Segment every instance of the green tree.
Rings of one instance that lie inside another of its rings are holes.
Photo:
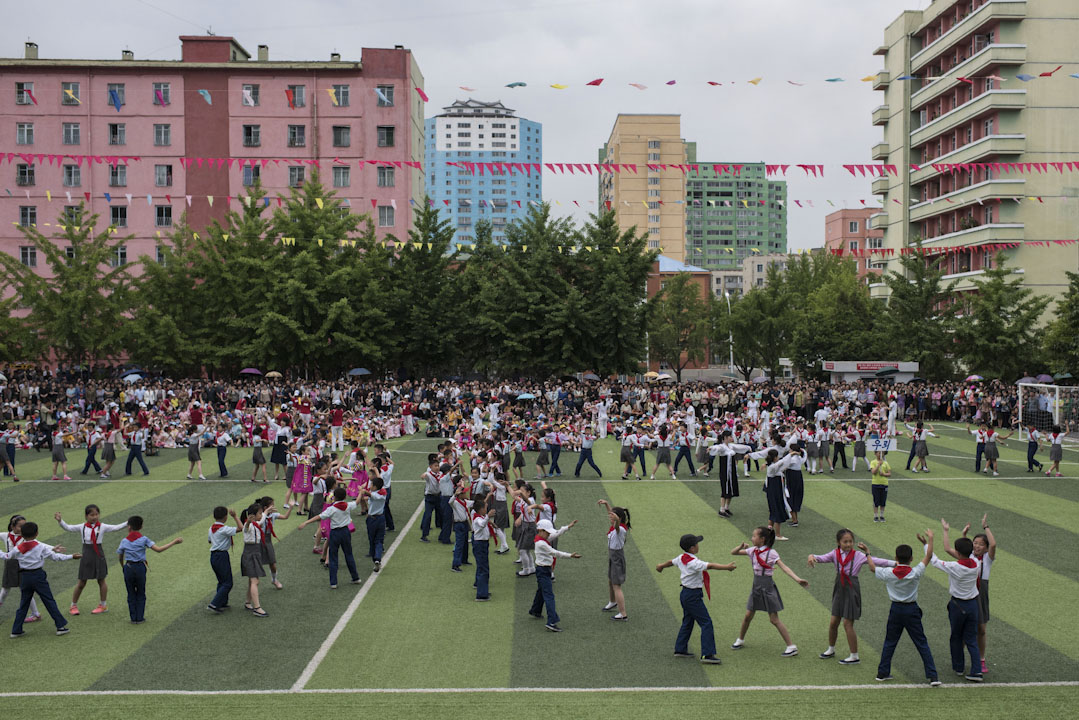
[[[759,361],[761,367],[773,379],[781,375],[779,359],[788,351],[796,321],[796,315],[788,301],[787,292],[779,278],[779,274],[774,265],[769,268],[766,286],[751,289],[734,307],[733,320],[736,353],[744,353],[743,358],[751,357]]]
[[[997,254],[993,268],[985,271],[983,277],[975,281],[976,291],[965,297],[962,312],[956,323],[955,336],[957,354],[969,371],[1011,382],[1032,363],[1032,357],[1040,346],[1037,336],[1037,322],[1049,302],[1049,298],[1033,296],[1032,290],[1022,287],[1022,280],[1015,277],[1007,265],[1003,254]]]
[[[882,278],[890,290],[885,321],[886,330],[902,360],[919,362],[919,375],[934,381],[950,379],[955,373],[953,356],[948,350],[951,346],[951,333],[955,307],[951,302],[954,283],[943,282],[943,255],[927,257],[920,252],[899,256],[900,270],[887,273]],[[919,252],[921,247],[919,242],[914,249]]]
[[[1045,338],[1045,353],[1053,372],[1079,374],[1079,273],[1067,272],[1069,286],[1063,297],[1057,301],[1055,316],[1046,329]]]
[[[43,257],[50,273],[41,275],[6,253],[0,253],[0,262],[4,275],[2,283],[13,288],[18,306],[29,311],[25,326],[35,337],[39,349],[47,354],[51,350],[61,362],[74,365],[103,361],[121,352],[130,290],[129,263],[117,263],[117,247],[124,244],[134,236],[116,237],[110,227],[95,235],[98,215],[86,215],[81,203],[71,214],[62,214],[58,220],[59,232],[47,237],[35,226],[18,228],[26,241]]]
[[[729,308],[726,299],[715,297],[712,301],[712,325],[711,346],[715,355],[733,357],[734,369],[742,375],[745,380],[749,379],[753,369],[761,365],[761,359],[757,352],[755,340],[753,336],[753,327],[746,322],[743,313],[735,314],[738,304],[743,301],[738,298],[731,298]]]
[[[676,371],[676,378],[680,383],[683,369],[691,363],[697,363],[705,359],[711,327],[711,311],[709,299],[702,292],[700,286],[689,273],[682,272],[667,280],[661,291],[648,301],[648,343],[650,356],[664,362]]]

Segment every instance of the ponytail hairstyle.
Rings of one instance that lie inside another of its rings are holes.
[[[767,453],[766,458],[766,464],[769,465],[773,464],[778,458],[778,451],[774,448],[770,448]]]
[[[618,516],[620,523],[628,529],[631,529],[631,514],[628,508],[616,506],[611,508],[611,512]]]
[[[8,532],[11,533],[15,532],[15,528],[20,521],[25,521],[25,517],[21,515],[16,514],[11,517],[8,524],[7,529]]]
[[[764,547],[770,549],[773,547],[775,540],[775,531],[769,526],[758,526],[756,529],[761,538],[764,539]]]
[[[851,535],[853,540],[853,532],[846,528],[842,528],[836,532],[836,543],[838,548],[842,539],[846,535]]]
[[[552,514],[557,513],[557,508],[555,496],[555,491],[549,487],[544,490],[544,498],[548,499],[552,506]]]

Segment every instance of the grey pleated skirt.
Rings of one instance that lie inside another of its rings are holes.
[[[915,453],[916,457],[925,459],[929,454],[926,441],[922,440],[918,440],[915,444]]]
[[[267,535],[265,543],[261,544],[261,561],[263,565],[269,565],[276,564],[276,553],[275,548],[270,537]]]
[[[985,624],[990,620],[989,599],[989,581],[984,579],[980,581],[979,594],[977,598],[979,610],[979,623]]]
[[[538,454],[536,462],[537,465],[545,467],[549,464],[549,451],[546,449],[541,449]]]
[[[986,460],[995,460],[999,459],[999,450],[995,442],[990,442],[985,444],[984,456]]]
[[[853,457],[858,458],[866,458],[866,446],[865,441],[859,440],[854,443]]]
[[[261,543],[245,543],[240,562],[241,575],[245,577],[264,577],[266,574],[263,568]]]
[[[253,464],[257,466],[266,464],[266,460],[262,450],[261,446],[254,446],[252,453],[252,460]]]
[[[814,441],[806,442],[806,453],[807,457],[819,457],[820,453],[820,444]]]
[[[116,460],[116,456],[114,444],[110,442],[103,443],[102,460],[107,462]]]
[[[4,562],[2,581],[0,587],[11,589],[20,587],[19,561],[15,559],[9,559]]]
[[[608,548],[609,559],[608,566],[608,575],[610,583],[614,585],[624,585],[626,578],[626,562],[623,548],[616,549]]]
[[[632,462],[632,447],[630,446],[622,445],[620,452],[620,462],[624,463],[628,463]]]
[[[516,542],[516,546],[518,550],[532,550],[535,546],[536,523],[525,522],[520,526],[520,530]]]
[[[102,548],[100,556],[95,550],[93,545],[83,543],[81,552],[82,556],[79,563],[78,580],[98,580],[106,578],[108,571],[106,559]]]
[[[747,611],[778,612],[783,610],[784,606],[772,576],[762,575],[754,575],[752,589],[746,607]]]
[[[669,447],[659,447],[657,451],[656,459],[657,465],[670,464],[671,462],[671,452]]]
[[[188,462],[197,462],[201,460],[200,450],[198,444],[188,445]]]
[[[62,445],[53,445],[51,453],[51,458],[52,462],[67,462],[66,454]]]
[[[1051,462],[1060,462],[1062,459],[1062,445],[1056,444],[1050,445],[1049,458]]]
[[[840,576],[837,572],[833,592],[831,610],[831,616],[853,620],[861,619],[862,606],[859,579],[856,575],[850,578],[850,586],[842,581]]]
[[[510,521],[508,508],[506,503],[504,500],[500,501],[496,499],[494,502],[495,515],[494,520],[495,527],[500,528],[504,530],[510,526]]]

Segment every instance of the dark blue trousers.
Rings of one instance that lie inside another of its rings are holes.
[[[703,599],[704,591],[700,588],[693,589],[682,587],[680,595],[680,601],[683,611],[682,623],[676,639],[675,652],[688,653],[688,643],[695,623],[700,627],[701,639],[701,656],[714,655],[716,651],[712,621]]]
[[[386,530],[386,519],[384,515],[369,515],[366,520],[370,550],[370,554],[375,562],[380,562],[383,555],[383,549]],[[349,541],[349,550],[351,550],[351,544]],[[346,557],[351,556],[351,551]]]
[[[972,674],[981,674],[981,659],[980,652],[977,642],[977,629],[979,618],[979,611],[977,599],[961,600],[952,597],[947,605],[951,627],[950,640],[951,659],[953,670],[958,673],[964,671],[964,645],[970,654]]]
[[[12,443],[7,443],[5,449],[8,461],[14,470],[15,465],[16,445]],[[5,464],[3,471],[3,475],[8,476],[10,474]]]
[[[451,499],[449,496],[440,496],[439,501],[440,502],[439,509],[441,520],[440,531],[438,539],[441,544],[451,544],[451,534],[453,527],[452,510],[450,505]]]
[[[892,656],[905,629],[922,658],[927,680],[934,680],[938,677],[934,661],[922,625],[922,609],[915,603],[904,603],[892,602],[887,623],[886,638],[882,649],[880,662],[878,668],[878,676],[886,676],[890,674]]]
[[[915,458],[916,454],[916,444],[912,439],[912,445],[906,464],[906,469],[909,470],[911,469],[911,465]]]
[[[469,557],[468,552],[468,538],[469,526],[467,522],[454,522],[452,526],[454,534],[454,541],[453,562],[452,567],[456,568],[463,564],[468,562]]]
[[[421,538],[427,538],[429,534],[431,526],[431,520],[433,516],[439,528],[441,527],[440,502],[440,496],[433,494],[424,494],[424,512],[421,521]]]
[[[229,551],[223,550],[210,552],[210,563],[217,580],[217,585],[215,594],[210,604],[216,608],[223,608],[228,606],[228,597],[233,585],[233,576]]]
[[[132,473],[132,468],[133,462],[137,461],[141,467],[144,475],[150,474],[144,461],[141,447],[132,445],[127,459],[125,472],[129,475]]]
[[[392,498],[392,487],[386,487],[386,498],[384,510],[385,526],[385,531],[395,531],[395,525],[390,507],[390,503]]]
[[[1037,466],[1039,470],[1044,466],[1034,458],[1038,448],[1038,442],[1028,442],[1027,449],[1027,458],[1028,470],[1032,471],[1035,465]]]
[[[227,446],[217,446],[217,456],[219,467],[219,473],[221,477],[228,477],[228,471],[225,462],[227,450]]]
[[[673,468],[674,473],[677,473],[679,464],[684,458],[688,464],[690,474],[693,475],[696,473],[689,446],[680,446],[677,453],[674,463]]]
[[[975,472],[979,472],[981,468],[982,459],[985,448],[985,443],[977,443],[976,446]]]
[[[536,566],[537,590],[530,611],[533,615],[540,615],[546,606],[548,624],[557,624],[560,619],[556,610],[552,579],[552,568],[547,566]]]
[[[55,600],[43,569],[20,571],[19,575],[21,595],[19,606],[16,611],[11,634],[19,634],[23,632],[23,624],[28,613],[31,601],[35,592],[40,597],[46,609],[53,619],[58,630],[67,626],[67,620],[61,613]]]
[[[550,447],[550,451],[551,463],[549,471],[549,475],[561,475],[561,471],[558,464],[561,451],[561,445],[553,444]]]
[[[100,473],[102,469],[96,459],[97,447],[93,446],[88,449],[87,457],[82,474],[86,474],[91,466],[95,469],[96,472]]]
[[[639,458],[641,466],[642,474],[643,475],[647,474],[645,452],[643,447],[633,447],[632,454],[631,465]]]
[[[147,568],[144,562],[125,562],[123,569],[125,582],[127,589],[127,597],[130,619],[136,622],[145,621],[146,591],[146,580]]]
[[[343,551],[345,563],[353,581],[359,578],[352,549],[351,534],[347,526],[339,528],[331,529],[328,544],[328,565],[331,585],[337,585],[339,561],[338,556],[338,550]],[[368,516],[368,532],[370,537],[370,516]]]
[[[586,462],[591,466],[600,477],[602,477],[602,473],[595,463],[593,457],[593,452],[592,448],[583,448],[580,452],[578,462],[574,473],[575,477],[579,477],[581,470]]]
[[[489,580],[490,576],[489,561],[489,540],[473,540],[473,552],[476,566],[475,573],[476,596],[478,599],[489,597]]]

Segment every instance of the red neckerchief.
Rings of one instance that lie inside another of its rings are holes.
[[[211,526],[210,531],[211,535],[214,534],[224,526],[224,524],[215,522]],[[234,542],[234,538],[230,535],[230,548]]]
[[[893,567],[893,573],[897,579],[902,579],[906,577],[912,570],[911,566],[907,565],[897,565]]]
[[[618,529],[623,529],[629,531],[624,524],[614,525],[610,526],[608,533],[608,537],[612,533],[616,533]]]
[[[387,492],[385,488],[381,488],[374,493],[381,496],[386,496]]]
[[[85,523],[85,527],[91,531],[91,545],[93,546],[95,553],[99,556],[103,556],[98,536],[98,529],[101,525],[100,521],[95,523]]]
[[[143,536],[140,532],[136,531],[132,531],[126,536],[126,540],[130,542],[134,542]]]
[[[345,501],[338,501],[334,503],[333,502],[332,506],[337,509],[342,511],[347,510],[349,504]]]
[[[985,555],[984,554],[980,555],[974,555],[978,566],[979,571],[977,577],[976,584],[976,588],[980,591],[981,582],[982,578],[982,569],[984,566],[984,559]]]
[[[855,552],[853,548],[844,560],[841,549],[837,547],[835,557],[841,585],[852,586],[851,573],[854,564],[853,560]],[[850,566],[844,574],[844,567],[848,565]]]
[[[18,551],[22,554],[26,554],[39,544],[36,540],[28,540],[20,543],[17,547]]]
[[[494,534],[491,529],[489,522],[486,526],[489,536],[487,540],[489,542],[495,539]],[[478,513],[472,513],[473,523],[477,519],[483,517]]]
[[[548,539],[542,538],[538,537],[535,537],[535,541],[536,543],[540,543],[541,542],[550,546]]]
[[[974,568],[978,567],[978,563],[973,559],[969,557],[957,559],[958,564],[968,568]]]
[[[766,559],[771,548],[766,547],[763,551],[756,549],[752,550],[755,560],[762,570],[769,570],[773,568],[773,564],[769,564],[764,560],[762,560],[762,555]]]
[[[266,529],[273,538],[277,538],[274,528],[272,519],[268,516],[265,517],[266,523]]]
[[[706,593],[710,601],[710,576],[706,569],[702,574],[703,582]],[[689,564],[695,558],[691,555],[685,552],[680,558],[682,565],[685,566]]]
[[[257,521],[251,521],[250,523],[252,527],[254,527],[257,533],[258,537],[258,542],[263,545],[265,545],[265,536],[264,532],[261,527]]]

